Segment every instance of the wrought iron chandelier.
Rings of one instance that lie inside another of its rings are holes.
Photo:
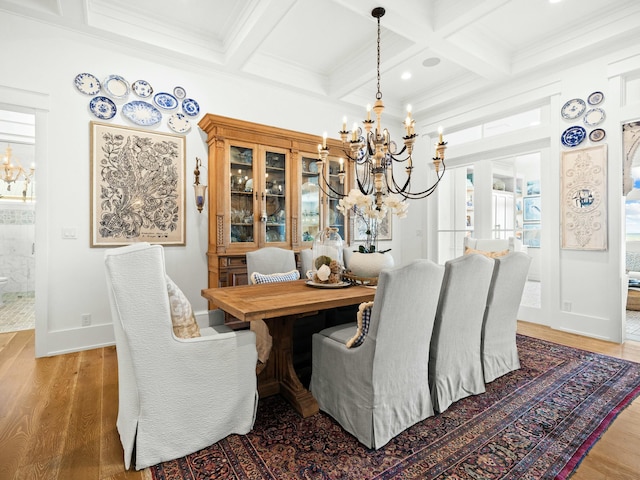
[[[35,171],[33,165],[28,172],[16,161],[15,165],[12,156],[12,151],[11,147],[8,143],[2,164],[2,179],[7,185],[6,190],[11,192],[11,186],[22,177],[24,182],[23,186],[22,195],[23,199],[26,199],[28,187],[31,181]]]
[[[363,121],[364,133],[355,123],[352,130],[348,132],[344,118],[342,128],[339,132],[344,149],[344,153],[349,163],[354,166],[355,178],[359,190],[366,195],[374,195],[376,204],[379,208],[388,194],[397,194],[406,199],[420,199],[431,195],[436,189],[445,172],[444,153],[447,143],[443,141],[442,131],[440,127],[438,142],[435,146],[435,157],[432,159],[436,175],[436,181],[425,190],[411,192],[411,177],[413,170],[413,148],[417,135],[415,131],[415,121],[411,116],[411,108],[407,107],[407,116],[404,124],[405,134],[402,138],[404,146],[399,151],[396,142],[391,139],[389,131],[382,127],[381,117],[384,110],[380,85],[380,39],[381,35],[380,20],[386,10],[380,6],[372,10],[371,15],[377,19],[377,87],[376,100],[372,108],[376,118],[375,122],[371,117],[371,108],[367,106],[367,118]],[[319,155],[318,161],[322,170],[326,168],[329,151],[327,147],[325,132],[322,145],[318,145]],[[342,199],[346,194],[337,190],[330,185],[325,176],[321,175],[325,180],[322,190],[330,197]],[[405,164],[406,178],[398,181],[394,175],[394,163]],[[340,158],[339,180],[342,185],[345,177],[344,160]]]

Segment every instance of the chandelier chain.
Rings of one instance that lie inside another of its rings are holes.
[[[381,28],[380,15],[377,18],[377,75],[377,88],[376,99],[381,100],[382,96],[380,85],[380,66],[381,46],[380,48],[381,40]]]

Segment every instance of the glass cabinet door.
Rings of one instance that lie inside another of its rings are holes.
[[[319,187],[319,176],[317,160],[316,158],[302,155],[301,202],[301,242],[312,242],[320,229],[320,209],[321,191]]]
[[[263,213],[266,217],[265,243],[277,243],[286,242],[287,238],[287,233],[286,228],[288,215],[286,197],[286,181],[287,177],[286,172],[286,154],[274,151],[266,150],[264,159],[265,163],[264,176],[264,197]]]
[[[327,216],[328,226],[337,229],[341,237],[346,241],[345,233],[345,220],[344,215],[337,210],[339,199],[329,197],[327,204]],[[347,193],[345,184],[340,182],[340,178],[339,174],[340,170],[340,164],[338,159],[334,158],[335,159],[329,159],[328,176],[328,181],[332,190],[341,194],[345,194]]]
[[[254,204],[254,159],[255,153],[253,148],[231,145],[230,150],[230,222],[231,243],[253,243],[255,238],[254,223],[255,214]]]

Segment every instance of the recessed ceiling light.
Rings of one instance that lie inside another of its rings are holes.
[[[439,64],[441,60],[437,57],[431,57],[426,59],[425,59],[422,64],[423,66],[428,67],[433,67]]]
[[[402,73],[401,77],[403,80],[407,80],[411,78],[412,76],[411,72],[407,71]]]

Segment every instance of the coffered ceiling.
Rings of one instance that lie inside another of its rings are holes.
[[[381,68],[383,98],[388,109],[399,115],[406,104],[411,102],[416,116],[440,109],[454,101],[460,102],[491,89],[501,88],[525,77],[543,75],[637,43],[640,36],[640,2],[636,0],[564,0],[553,4],[547,0],[34,0],[0,0],[0,12],[9,11],[109,39],[145,52],[158,52],[195,66],[256,78],[336,101],[346,102],[362,106],[373,102],[376,90],[376,20],[370,15],[373,7],[382,6],[387,10],[382,22]],[[405,71],[412,75],[407,81],[400,78]]]

